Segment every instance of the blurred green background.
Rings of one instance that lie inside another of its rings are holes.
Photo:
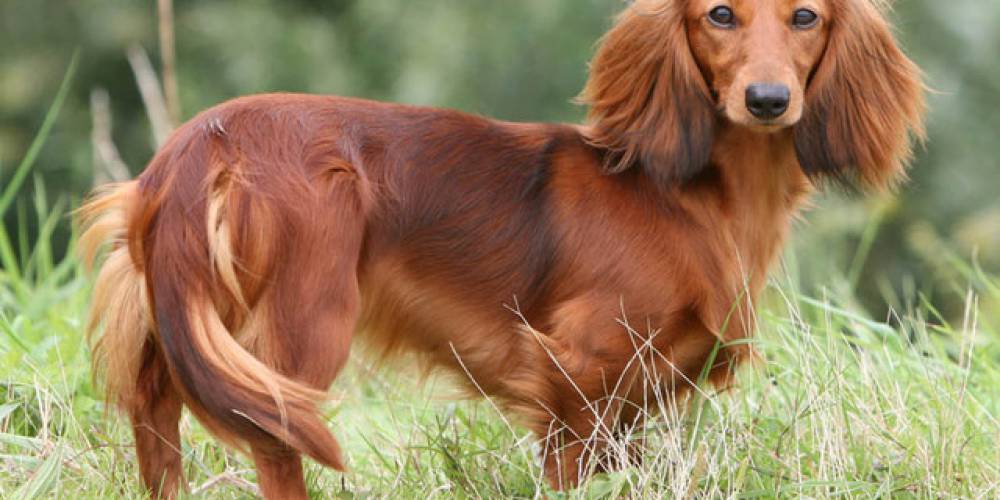
[[[176,0],[174,7],[178,80],[182,119],[228,98],[248,93],[282,91],[328,93],[455,108],[509,120],[580,121],[585,111],[570,102],[583,86],[593,46],[624,2],[613,0]],[[1000,29],[1000,2],[977,0],[897,0],[892,15],[903,46],[926,72],[931,93],[930,140],[912,169],[912,179],[894,199],[856,199],[825,193],[800,227],[785,268],[813,293],[827,287],[856,288],[863,305],[880,315],[889,306],[902,309],[924,300],[949,316],[960,314],[963,304],[954,302],[954,289],[968,286],[950,259],[970,261],[994,272],[1000,269],[1000,136]],[[32,190],[44,185],[51,199],[61,197],[74,206],[92,186],[95,167],[90,96],[96,87],[108,90],[115,142],[132,173],[138,173],[154,152],[153,133],[125,52],[131,45],[145,48],[159,68],[156,2],[149,0],[0,0],[0,182],[6,184],[40,125],[75,49],[80,51],[80,65],[64,108],[34,170],[41,183],[27,183],[14,210],[8,211],[4,222],[11,234],[37,231],[30,217],[17,217],[30,210]],[[64,246],[70,235],[67,216],[56,240]]]

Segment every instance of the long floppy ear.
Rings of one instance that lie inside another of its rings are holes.
[[[636,0],[621,14],[612,30],[605,36],[591,65],[590,77],[579,101],[589,106],[587,135],[591,143],[608,151],[605,168],[608,173],[618,173],[638,164],[662,186],[689,180],[708,163],[712,144],[715,114],[707,86],[694,60],[687,38],[683,2],[664,2],[660,0]]]
[[[807,89],[805,114],[795,129],[796,151],[803,170],[815,180],[827,178],[846,185],[877,190],[889,188],[905,177],[905,168],[912,157],[912,138],[925,139],[923,119],[925,109],[924,90],[919,69],[902,52],[896,44],[889,26],[872,0],[835,0],[828,44],[826,52]]]

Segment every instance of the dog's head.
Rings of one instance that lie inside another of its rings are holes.
[[[855,182],[865,187],[882,188],[900,177],[911,154],[911,135],[923,136],[923,89],[918,68],[898,49],[881,9],[870,0],[635,0],[621,16],[598,50],[582,100],[590,106],[590,139],[611,152],[608,169],[614,173],[638,164],[662,182],[677,183],[691,178],[708,163],[715,129],[721,124],[748,128],[763,134],[791,130],[800,164],[808,175]]]

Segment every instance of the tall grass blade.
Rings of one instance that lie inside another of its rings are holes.
[[[16,196],[35,163],[43,145],[46,141],[57,118],[71,86],[70,84],[76,71],[79,57],[78,49],[73,55],[56,96],[49,109],[38,132],[31,144],[24,158],[15,170],[11,179],[0,196],[0,218],[4,215]]]
[[[8,403],[0,406],[0,422],[7,418],[10,414],[20,406],[18,403]]]
[[[42,497],[57,484],[62,467],[63,452],[61,447],[57,447],[43,464],[39,468],[34,474],[30,481],[21,486],[11,497],[20,500],[29,500]]]

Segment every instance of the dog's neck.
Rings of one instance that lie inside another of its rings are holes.
[[[749,282],[751,290],[755,295],[763,287],[768,270],[781,251],[792,221],[807,200],[812,190],[810,182],[800,168],[796,155],[792,130],[788,129],[773,133],[760,133],[726,123],[718,129],[712,153],[712,182],[706,188],[718,192],[713,201],[720,204],[721,221],[712,221],[729,230],[719,232],[720,244],[735,249],[742,267],[743,278]]]

